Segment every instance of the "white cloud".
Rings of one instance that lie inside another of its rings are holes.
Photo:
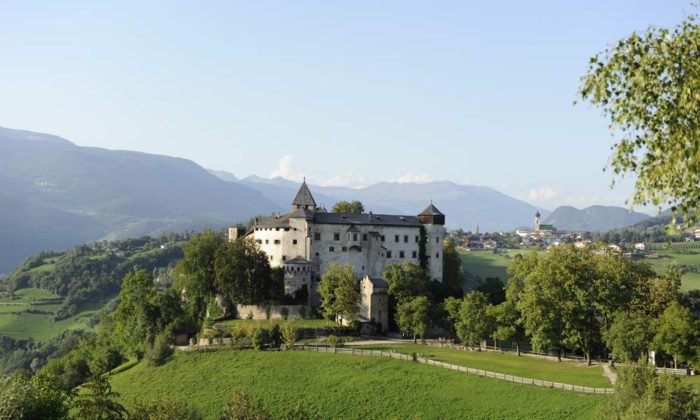
[[[540,187],[538,188],[530,188],[526,195],[525,200],[531,202],[545,202],[550,201],[560,196],[559,191],[554,188],[550,187]]]
[[[399,183],[426,183],[431,182],[435,179],[427,173],[421,174],[406,173],[398,177],[395,181]]]
[[[285,155],[279,160],[277,168],[270,174],[270,178],[281,177],[287,179],[294,179],[294,174],[292,173],[292,169],[293,155]]]
[[[322,186],[341,187],[360,188],[364,187],[368,185],[367,181],[364,177],[360,176],[355,176],[354,171],[350,170],[347,173],[330,177],[318,183]]]

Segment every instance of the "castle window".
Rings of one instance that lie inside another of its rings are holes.
[[[287,227],[288,228],[284,228],[284,231],[288,231],[291,229]]]
[[[279,231],[281,229],[279,228],[275,228],[276,231]]]
[[[315,255],[317,257],[319,257],[319,252],[316,252]]]
[[[356,238],[358,238],[357,234],[353,234],[353,241],[357,241],[358,239]]]
[[[257,239],[256,242],[258,244],[262,244],[262,240],[261,239]]]
[[[417,258],[417,251],[413,251],[412,254],[412,258],[415,258],[413,259]]]
[[[347,252],[347,247],[343,246],[342,248],[342,252]]]
[[[440,259],[438,258],[440,258],[440,254],[438,253],[436,253],[436,258]]]
[[[274,244],[278,244],[277,245],[281,243],[282,242],[278,239],[275,239],[274,242]]]
[[[405,256],[405,255],[404,251],[400,251],[399,253],[399,257],[402,258],[406,257]]]
[[[439,236],[437,237],[436,238],[436,243],[439,243],[439,238],[440,240]]]
[[[420,240],[418,235],[416,235],[415,237],[415,241],[417,244]]]
[[[369,236],[365,233],[364,232],[362,239],[363,241],[367,241],[368,237]]]
[[[284,254],[282,257],[282,261],[286,261],[286,257]]]
[[[409,239],[408,235],[404,235],[404,243],[408,243],[408,239]]]
[[[329,252],[334,252],[334,247],[330,246],[332,247],[329,247]]]
[[[381,241],[384,242],[385,242],[385,237],[383,234],[381,237]]]
[[[315,232],[314,235],[314,240],[320,240],[321,238],[321,233],[319,232]]]
[[[387,250],[386,257],[388,258],[392,258],[392,252],[389,250]]]
[[[269,240],[267,238],[265,241],[265,244],[269,244]]]
[[[273,255],[270,255],[269,259],[271,260],[269,261],[272,261],[274,257]]]
[[[340,234],[338,233],[334,233],[334,239],[335,241],[339,241],[340,239]]]
[[[296,245],[298,241],[296,240],[298,239],[293,239],[292,243],[294,244],[292,245]]]
[[[396,243],[400,242],[400,239],[399,235],[395,235],[395,241]]]

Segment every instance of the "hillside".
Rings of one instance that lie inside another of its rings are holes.
[[[5,273],[28,256],[44,249],[59,250],[77,244],[100,239],[117,239],[164,232],[225,226],[238,221],[245,221],[252,216],[270,213],[280,208],[256,191],[239,183],[225,182],[189,160],[128,151],[119,151],[77,146],[66,140],[52,135],[0,128],[0,209],[0,273]]]
[[[462,228],[466,230],[475,230],[478,224],[481,231],[510,231],[521,225],[531,225],[534,215],[538,208],[487,187],[462,185],[446,181],[424,183],[394,183],[384,182],[357,189],[351,188],[311,186],[311,190],[318,204],[323,205],[329,210],[337,200],[358,200],[363,202],[366,210],[380,213],[413,215],[423,210],[429,203],[431,199],[440,210],[447,215],[446,221],[448,228]],[[288,207],[299,187],[297,183],[280,178],[264,179],[257,177],[250,177],[239,181],[243,184],[259,191],[267,198],[281,206]],[[549,213],[545,210],[538,209],[545,215]]]
[[[611,206],[601,206],[597,205],[581,209],[577,209],[570,206],[561,206],[557,208],[543,220],[547,224],[552,224],[559,229],[570,231],[578,231],[603,232],[629,226],[651,217],[646,214],[635,212],[631,212],[627,209],[621,207]]]
[[[541,418],[595,418],[596,410],[606,397],[542,388],[477,377],[404,361],[365,357],[305,352],[267,352],[220,350],[213,352],[178,352],[173,360],[158,368],[147,367],[142,363],[112,377],[112,389],[120,394],[127,408],[136,401],[161,396],[166,389],[170,398],[185,400],[196,406],[207,419],[217,419],[221,408],[235,390],[242,390],[259,400],[274,418],[279,418],[299,401],[303,401],[305,409],[324,418]]]

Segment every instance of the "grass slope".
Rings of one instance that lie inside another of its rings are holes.
[[[422,418],[543,418],[594,418],[598,406],[604,402],[606,397],[522,385],[468,375],[410,362],[377,358],[304,352],[267,352],[222,350],[214,352],[178,353],[173,360],[161,367],[149,368],[142,363],[111,378],[113,390],[120,393],[122,402],[129,406],[139,399],[148,399],[163,395],[187,401],[197,407],[206,418],[217,418],[221,408],[234,390],[241,389],[259,399],[274,418],[279,418],[299,400],[303,400],[306,408],[320,414],[322,418],[407,418],[418,415]]]
[[[360,346],[364,348],[380,349],[410,354],[415,352],[423,356],[436,360],[463,366],[519,376],[576,385],[601,388],[612,387],[608,379],[603,376],[603,369],[599,366],[588,367],[575,362],[559,362],[524,356],[518,357],[514,355],[490,352],[478,352],[468,351],[415,344],[389,344],[385,345],[376,345]]]
[[[657,251],[661,258],[655,259],[650,258],[643,260],[650,264],[654,270],[660,273],[664,272],[667,266],[673,262],[688,266],[700,266],[700,252],[693,254],[681,253],[684,252],[698,252],[696,251],[678,251],[670,249],[668,250],[661,250]],[[686,291],[696,289],[700,289],[700,273],[694,272],[686,272],[682,277],[682,281],[681,290]]]
[[[53,299],[59,297],[45,290],[34,288],[19,289],[15,294],[16,298],[12,299],[6,296],[0,297],[0,335],[8,336],[14,338],[33,338],[38,341],[42,341],[57,335],[63,331],[70,329],[91,329],[87,322],[104,305],[100,303],[85,304],[75,316],[55,322],[53,314],[20,312],[27,310],[36,310],[52,312],[58,309],[61,305],[56,303],[46,304],[36,301],[42,299]]]

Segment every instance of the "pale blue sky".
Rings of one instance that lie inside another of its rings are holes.
[[[584,105],[572,106],[589,57],[619,38],[652,25],[674,25],[693,9],[687,1],[517,1],[451,2],[429,1],[281,1],[217,2],[133,1],[104,2],[0,0],[0,126],[47,132],[63,136],[78,144],[187,157],[206,167],[229,171],[238,176],[279,174],[295,179],[305,175],[315,183],[357,186],[379,181],[444,180],[490,186],[549,209],[559,205],[622,204],[631,190],[628,184],[610,191],[611,174],[602,172],[613,141],[599,112]]]

